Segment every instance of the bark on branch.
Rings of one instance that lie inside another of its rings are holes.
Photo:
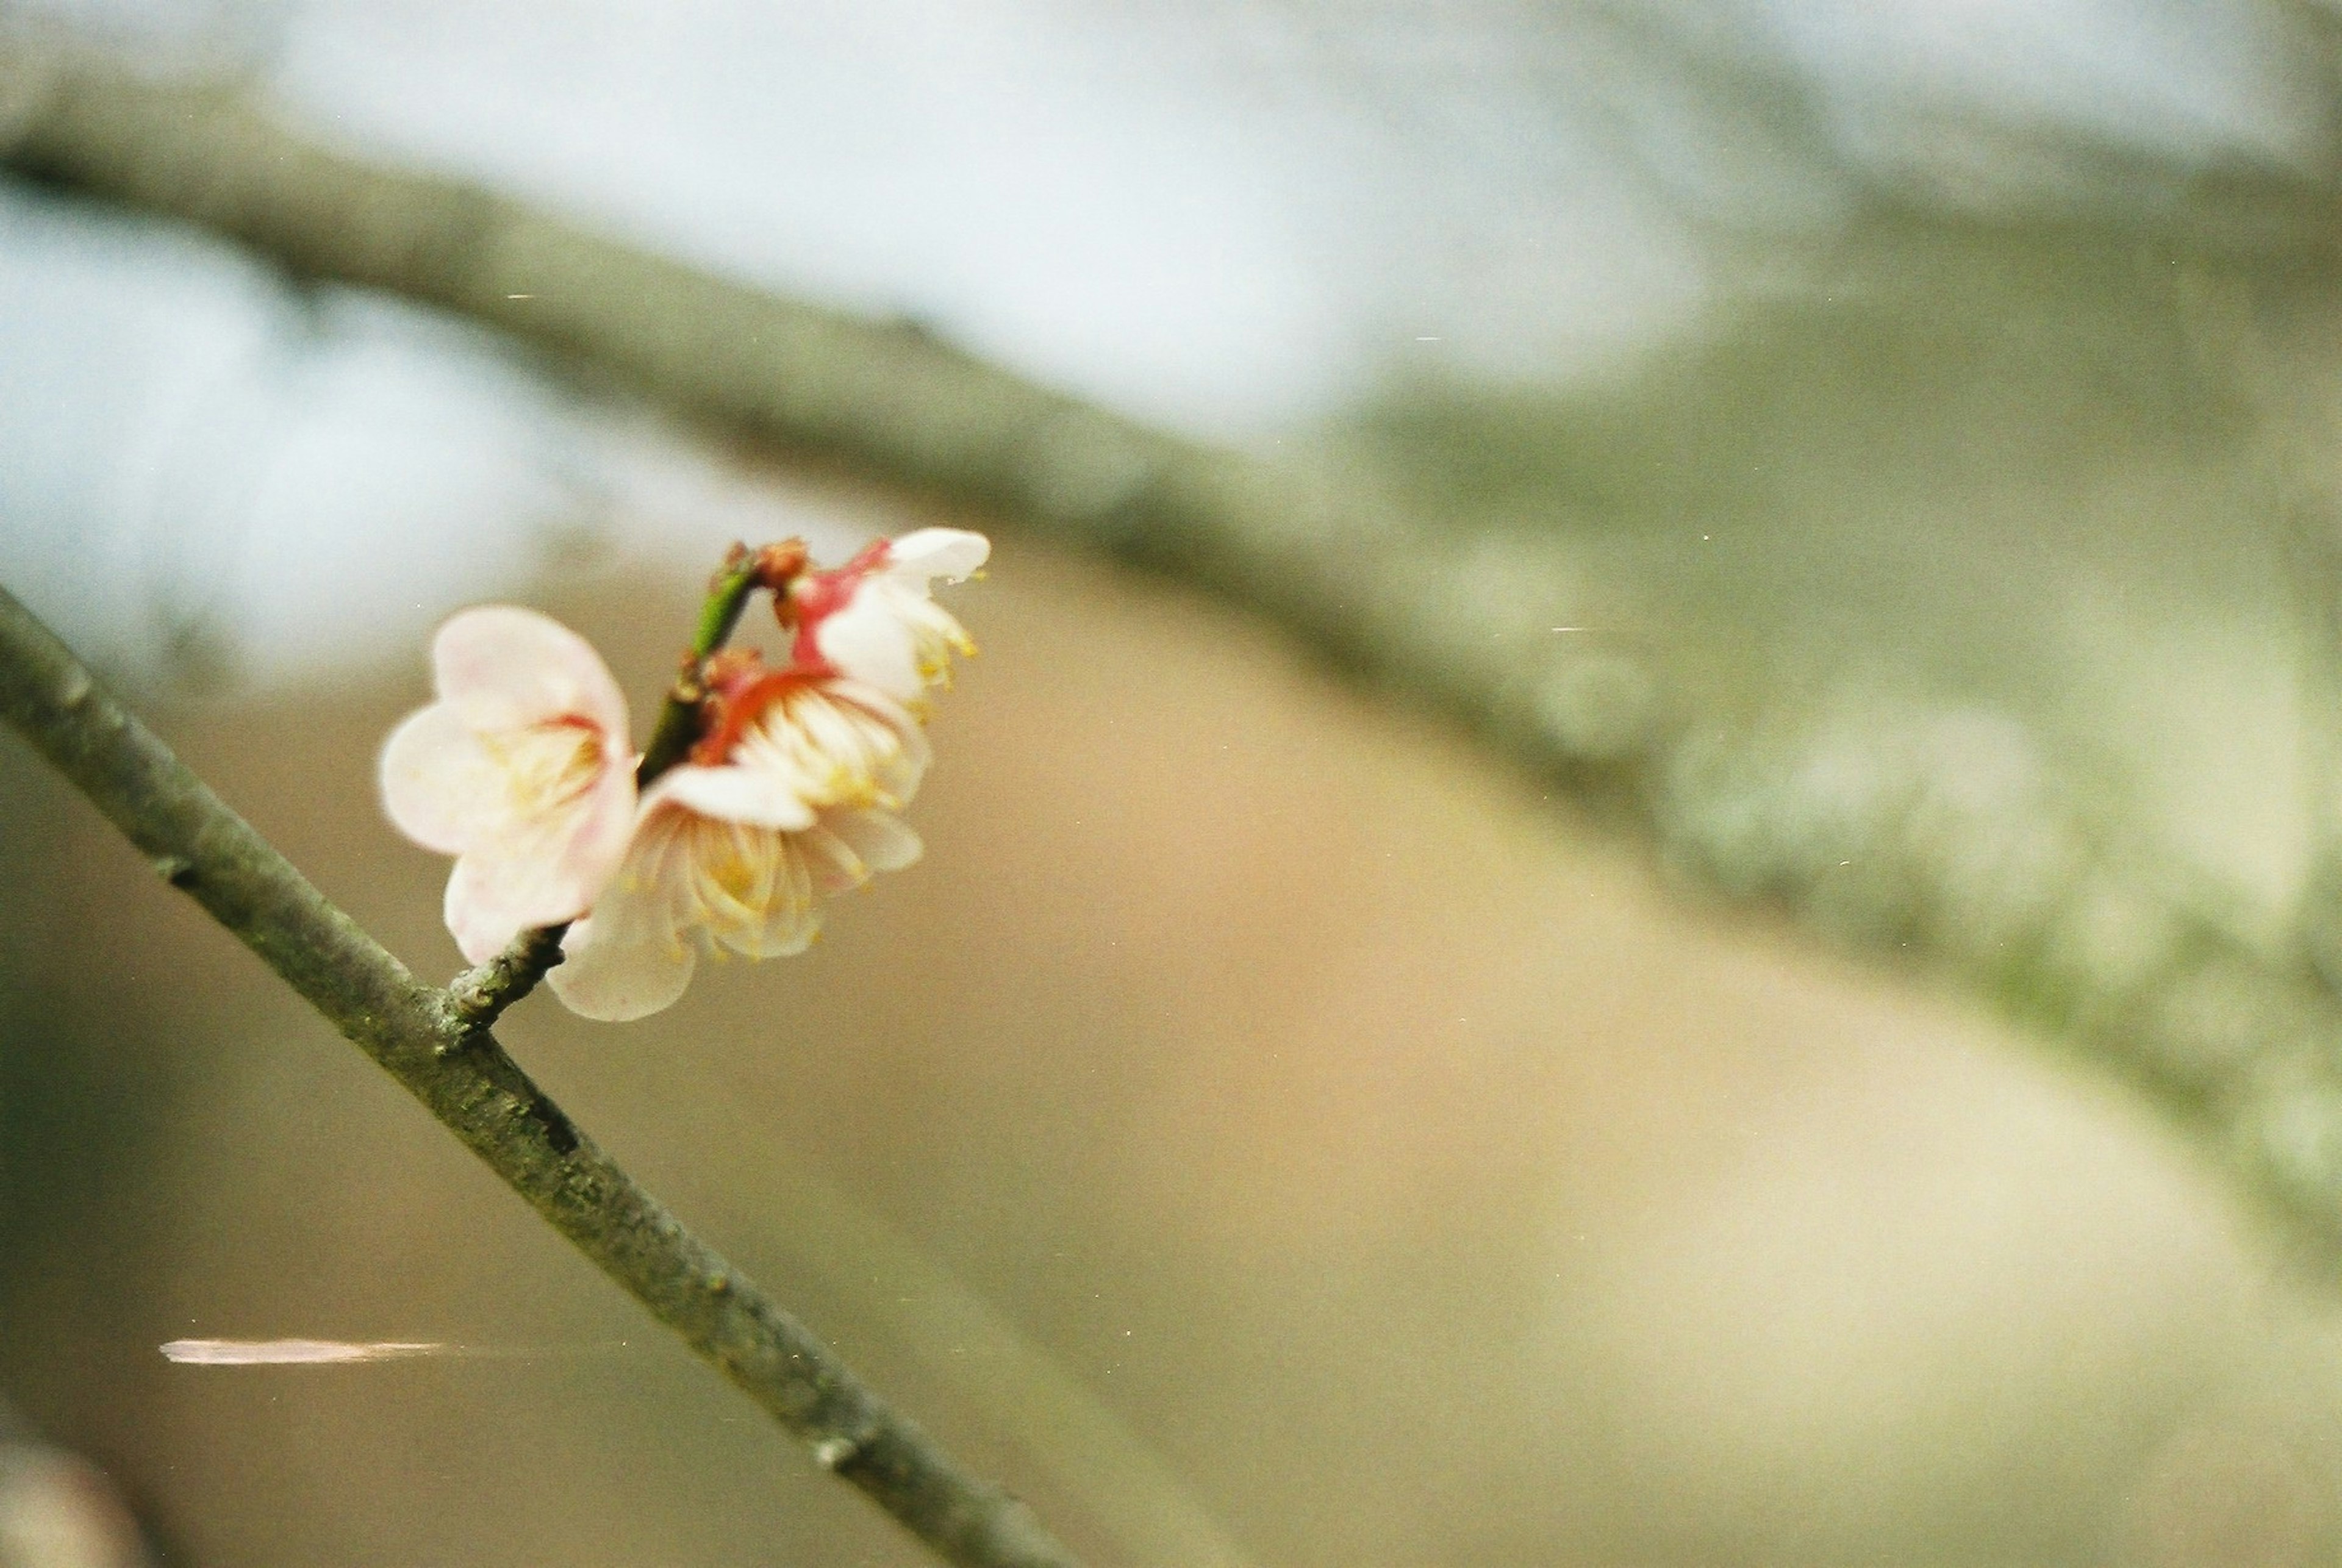
[[[165,880],[191,896],[422,1103],[502,1179],[645,1307],[811,1448],[817,1462],[866,1493],[948,1561],[973,1568],[1071,1568],[1076,1560],[1012,1496],[962,1470],[928,1435],[889,1408],[808,1331],[671,1215],[589,1139],[525,1075],[455,995],[421,982],[325,898],[147,731],[15,597],[0,587],[0,717],[22,733],[136,846]]]
[[[887,484],[992,510],[1013,527],[1146,564],[1262,614],[1348,670],[1436,706],[1534,774],[1646,840],[1663,862],[1729,897],[1781,906],[1833,939],[1925,962],[2138,1084],[2330,1258],[2342,1257],[2342,1006],[2308,964],[2298,931],[2270,939],[2240,933],[2169,857],[2105,832],[2089,796],[2032,753],[1981,793],[1957,776],[1978,745],[2010,742],[2000,715],[1887,702],[1820,703],[1793,677],[1751,674],[1749,654],[1665,627],[1576,626],[1588,604],[1617,605],[1563,542],[1520,535],[1468,537],[1415,515],[1348,477],[1266,464],[1155,432],[993,367],[907,326],[870,322],[746,287],[460,182],[385,170],[322,150],[227,93],[161,86],[92,63],[22,49],[0,55],[0,165],[235,237],[295,275],[387,290],[483,321],[707,427],[843,464]]]

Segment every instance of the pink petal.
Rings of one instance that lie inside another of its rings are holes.
[[[434,640],[433,657],[437,693],[476,730],[513,728],[561,717],[581,717],[603,731],[611,755],[629,755],[627,713],[623,694],[597,654],[583,638],[545,615],[514,605],[485,605],[460,612],[442,626]]]
[[[588,906],[616,873],[627,851],[639,815],[634,759],[621,754],[611,758],[588,794],[575,804],[576,819],[560,853],[568,872],[591,889],[586,901]]]
[[[988,557],[990,546],[986,535],[966,530],[935,527],[917,530],[890,542],[885,568],[890,575],[911,575],[923,583],[936,576],[954,582],[968,576],[981,567]]]
[[[573,925],[564,943],[565,961],[547,974],[547,984],[558,998],[575,1014],[602,1021],[629,1021],[663,1010],[681,997],[696,965],[696,946],[676,928],[670,894],[653,864],[651,877],[631,879],[625,874],[604,894],[592,916]]]
[[[609,868],[579,864],[559,854],[559,844],[538,838],[504,846],[497,854],[472,854],[459,858],[450,877],[443,906],[447,926],[469,963],[485,963],[524,930],[575,920],[595,904]]]
[[[438,703],[416,711],[395,728],[385,744],[378,765],[384,805],[395,826],[418,844],[443,854],[460,854],[496,824],[496,806],[505,794],[502,770],[450,704]]]
[[[472,884],[476,872],[475,864],[459,857],[453,867],[443,897],[443,920],[467,964],[484,964],[508,944],[525,926],[516,918],[507,916],[481,896]]]

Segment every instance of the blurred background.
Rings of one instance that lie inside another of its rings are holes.
[[[0,50],[68,36],[154,78],[229,82],[308,138],[379,164],[461,175],[729,278],[917,328],[1147,425],[1396,497],[1470,566],[1437,581],[1572,650],[1554,674],[1585,762],[1662,723],[1682,736],[1638,830],[1564,770],[1525,768],[1425,695],[1367,687],[1227,598],[849,470],[705,434],[449,315],[284,274],[226,241],[25,177],[0,179],[0,578],[125,687],[227,799],[419,973],[453,973],[436,861],[396,838],[372,795],[379,738],[427,693],[424,642],[448,610],[494,597],[543,606],[595,640],[647,715],[722,545],[804,533],[826,557],[928,521],[993,531],[994,570],[951,598],[986,650],[937,712],[925,864],[844,902],[806,958],[713,969],[676,1010],[621,1029],[528,1004],[500,1033],[585,1127],[908,1409],[1106,1564],[2310,1564],[2342,1554],[2342,1245],[2251,1181],[2187,1064],[2110,1069],[2056,1007],[1980,981],[2087,843],[2135,878],[2091,887],[2087,973],[2147,974],[2190,943],[2311,972],[2337,812],[2342,16],[2312,0],[1027,0],[52,3],[0,5]],[[913,1546],[652,1326],[7,738],[0,759],[0,1565],[107,1562],[26,1501],[62,1446],[104,1471],[162,1563],[914,1563]],[[176,1367],[157,1348],[191,1335],[441,1342],[448,1355],[347,1367]],[[2172,994],[2253,1079],[2265,1010],[2225,959]],[[2312,1164],[2342,1133],[2288,1121],[2268,1135]],[[1917,911],[1909,857],[1957,895]]]

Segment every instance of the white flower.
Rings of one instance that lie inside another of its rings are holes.
[[[589,909],[622,860],[636,817],[635,763],[624,696],[592,646],[554,620],[525,608],[493,605],[461,612],[443,625],[432,644],[437,701],[409,716],[391,734],[379,761],[383,800],[394,824],[424,847],[457,856],[444,899],[445,922],[468,962],[485,963],[524,930],[571,920]]]
[[[988,557],[989,544],[983,534],[963,530],[928,527],[891,541],[881,539],[836,571],[806,573],[792,584],[786,601],[797,626],[796,661],[808,666],[817,660],[847,678],[865,684],[906,704],[917,704],[927,687],[946,681],[951,655],[974,654],[974,644],[958,621],[930,597],[933,579],[957,581],[976,572]]]
[[[916,860],[922,848],[918,836],[892,814],[916,792],[931,754],[913,714],[881,691],[839,677],[736,664],[711,680],[713,724],[692,760],[660,776],[645,794],[625,861],[587,919],[572,927],[547,983],[568,1007],[588,1017],[619,1022],[660,1011],[682,995],[704,946],[758,958],[799,954],[812,942],[822,922],[816,895],[836,894]]]

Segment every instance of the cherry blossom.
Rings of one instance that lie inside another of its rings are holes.
[[[876,873],[906,867],[922,853],[919,838],[894,814],[915,794],[931,758],[926,738],[910,710],[876,686],[804,664],[770,673],[754,654],[726,654],[710,663],[702,739],[687,761],[660,776],[645,794],[624,862],[588,917],[572,927],[548,984],[571,1010],[599,1020],[626,1020],[660,1011],[681,996],[704,949],[760,958],[799,954],[818,934],[823,915],[816,897],[858,886]]]
[[[445,921],[468,962],[485,963],[524,930],[573,920],[589,909],[621,863],[636,819],[636,793],[626,700],[599,656],[580,636],[545,615],[515,606],[489,605],[461,612],[440,627],[431,649],[437,701],[410,715],[391,734],[380,758],[381,790],[387,813],[399,830],[426,848],[456,856],[445,897]]]
[[[795,654],[800,667],[830,669],[907,705],[918,705],[928,687],[946,682],[951,655],[974,654],[974,645],[961,624],[931,597],[932,580],[958,581],[978,570],[991,548],[985,535],[965,530],[929,528],[873,544],[839,569],[797,575],[776,607],[786,620],[794,616],[796,637]]]

